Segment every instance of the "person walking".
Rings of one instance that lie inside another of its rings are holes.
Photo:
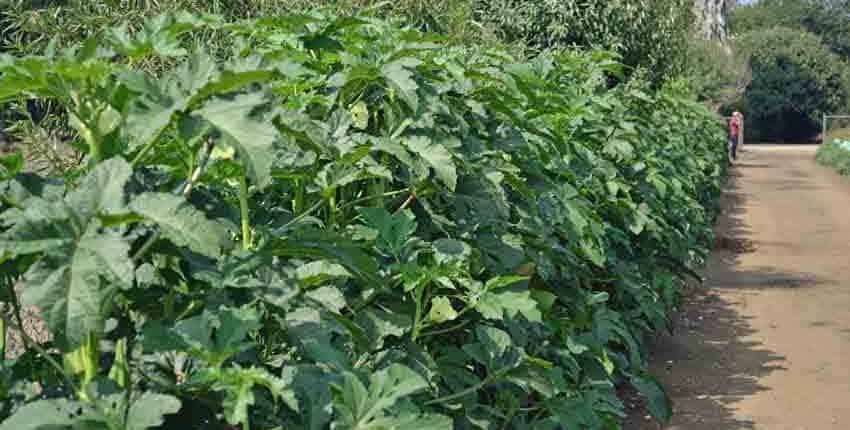
[[[740,140],[741,124],[742,126],[743,117],[741,113],[737,111],[734,111],[729,121],[729,129],[728,148],[729,154],[732,160],[736,160],[738,145]]]

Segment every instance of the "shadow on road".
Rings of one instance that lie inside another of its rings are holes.
[[[689,287],[684,296],[680,312],[674,316],[673,333],[660,335],[650,342],[650,366],[652,372],[666,388],[674,403],[674,418],[668,426],[661,426],[648,419],[641,399],[636,397],[626,402],[634,409],[624,424],[626,430],[668,429],[673,430],[735,430],[756,428],[754,423],[735,414],[735,404],[743,398],[768,389],[758,382],[770,373],[786,370],[784,357],[747,338],[754,332],[747,317],[738,313],[734,295],[722,293],[737,289],[741,298],[765,288],[786,288],[809,287],[826,281],[810,273],[787,273],[772,267],[742,268],[739,259],[744,253],[757,252],[760,244],[752,242],[752,231],[744,220],[745,202],[758,196],[746,195],[739,186],[741,164],[730,176],[721,204],[723,209],[716,230],[716,249],[705,271],[706,281],[705,285]],[[754,163],[744,168],[768,168]]]

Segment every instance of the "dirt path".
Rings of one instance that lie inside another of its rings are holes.
[[[724,430],[728,429],[813,430],[850,429],[850,182],[813,161],[815,146],[748,146],[735,165],[724,204],[725,210],[717,229],[726,250],[717,250],[705,273],[707,284],[690,294],[682,313],[677,318],[675,335],[658,338],[653,348],[652,367],[674,399],[675,418],[666,430]],[[647,430],[660,428],[639,415],[625,425],[626,429]]]

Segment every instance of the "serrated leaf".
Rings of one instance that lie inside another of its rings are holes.
[[[358,210],[368,226],[378,231],[377,244],[378,248],[390,254],[395,256],[399,255],[407,242],[415,232],[417,228],[417,224],[412,214],[407,212],[403,212],[398,214],[390,214],[385,208],[359,208]]]
[[[241,424],[246,427],[249,420],[249,408],[255,404],[254,387],[265,387],[276,400],[284,396],[291,398],[294,394],[284,381],[261,368],[243,368],[237,366],[223,369],[208,369],[200,373],[197,382],[212,383],[212,390],[224,393],[224,399],[222,403],[225,418],[232,426]]]
[[[208,84],[219,76],[219,70],[213,58],[205,53],[197,52],[189,59],[157,81],[135,72],[128,72],[119,76],[122,82],[133,90],[141,93],[130,105],[127,116],[127,132],[130,137],[130,149],[139,148],[156,139],[165,128],[169,126],[175,114],[186,110],[192,102],[194,97]]]
[[[414,112],[419,108],[419,98],[417,93],[418,85],[413,78],[413,73],[406,66],[414,66],[419,63],[416,59],[413,63],[407,60],[413,60],[409,58],[407,59],[401,59],[383,66],[381,70],[382,74],[393,90]]]
[[[63,348],[69,349],[80,344],[89,332],[102,332],[105,317],[111,306],[112,295],[118,287],[130,287],[135,272],[129,257],[129,245],[119,233],[110,231],[99,232],[97,226],[92,224],[75,245],[59,256],[46,257],[31,267],[25,276],[28,287],[22,295],[25,305],[36,306],[40,309],[58,344]]]
[[[126,210],[125,188],[132,174],[132,168],[123,158],[114,158],[99,163],[80,183],[67,197],[68,204],[84,219],[90,218],[99,215],[119,215]]]
[[[424,160],[434,171],[437,178],[447,186],[449,190],[454,191],[457,185],[457,172],[452,155],[444,146],[432,142],[429,138],[422,136],[412,136],[404,140],[404,144],[410,152]]]
[[[271,122],[263,122],[250,116],[255,109],[265,103],[264,94],[255,92],[236,96],[232,99],[212,99],[194,113],[210,122],[215,127],[230,138],[228,142],[236,147],[242,162],[253,181],[261,188],[269,184],[271,164],[274,159],[273,144],[278,135],[277,130]]]
[[[365,386],[356,375],[346,372],[342,385],[338,387],[334,400],[334,407],[337,411],[337,416],[333,423],[331,428],[359,430],[375,430],[387,428],[386,424],[388,419],[386,413],[398,400],[427,388],[427,382],[419,375],[403,365],[394,364],[389,367],[370,375],[369,386]]]
[[[182,197],[164,193],[145,193],[134,198],[129,207],[135,212],[159,226],[164,237],[179,246],[185,246],[198,253],[213,258],[220,257],[222,249],[228,246],[226,231],[223,226],[214,221],[207,219],[205,215],[190,204]]]

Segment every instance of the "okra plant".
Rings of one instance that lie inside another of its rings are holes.
[[[119,28],[74,47],[51,46],[44,55],[18,58],[0,55],[0,103],[42,99],[58,102],[67,114],[82,162],[62,175],[28,173],[17,156],[4,157],[0,174],[0,258],[4,302],[11,306],[0,330],[22,330],[21,307],[37,306],[52,336],[48,342],[24,337],[24,354],[5,361],[0,371],[0,430],[83,429],[553,429],[617,428],[625,410],[616,389],[629,384],[647,396],[652,413],[662,421],[670,415],[669,401],[645,368],[643,337],[666,327],[680,287],[705,257],[725,165],[720,125],[676,83],[655,91],[637,79],[609,88],[609,78],[623,72],[615,57],[605,53],[547,53],[521,60],[497,49],[449,44],[379,19],[315,13],[236,22],[189,14],[163,15],[135,33]],[[218,32],[233,43],[231,52],[209,52],[187,36],[198,31]],[[20,301],[13,288],[23,285]]]

